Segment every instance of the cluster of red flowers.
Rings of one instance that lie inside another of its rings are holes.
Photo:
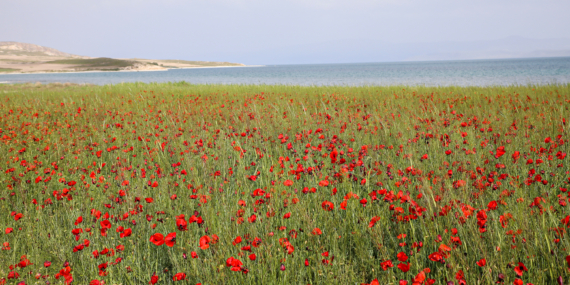
[[[397,277],[399,284],[465,284],[480,277],[484,284],[521,284],[561,282],[570,271],[570,259],[567,230],[570,226],[568,137],[565,115],[570,103],[570,95],[544,91],[548,99],[522,97],[517,94],[469,97],[462,94],[420,94],[408,91],[379,95],[329,95],[255,94],[161,95],[141,90],[136,96],[107,101],[76,95],[73,103],[52,98],[43,104],[3,99],[0,126],[0,151],[5,154],[0,169],[0,198],[2,241],[0,264],[0,283],[57,279],[66,284],[78,283],[96,285],[122,278],[153,284],[167,280],[197,283],[232,277],[270,282],[282,277],[285,282],[357,282],[384,283],[384,270]],[[51,262],[65,262],[62,267],[52,268]]]

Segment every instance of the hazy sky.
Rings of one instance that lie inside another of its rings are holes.
[[[293,63],[304,63],[316,61],[340,62],[356,58],[343,58],[343,54],[360,54],[362,60],[398,60],[419,55],[417,48],[405,55],[397,54],[398,47],[384,53],[381,57],[368,56],[360,47],[368,45],[410,44],[496,40],[514,36],[532,39],[570,39],[570,0],[474,0],[353,0],[347,1],[327,0],[113,0],[82,1],[78,0],[0,0],[0,41],[14,41],[38,44],[74,54],[93,56],[228,61],[250,64]],[[313,48],[312,54],[317,54],[328,46],[335,51],[322,58],[315,57],[303,52]],[[440,52],[455,52],[446,48],[442,44]]]

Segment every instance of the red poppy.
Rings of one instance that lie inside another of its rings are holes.
[[[156,246],[160,246],[161,245],[165,242],[164,240],[164,236],[160,233],[156,233],[150,237],[150,241],[156,245]]]
[[[395,267],[394,266],[391,260],[386,260],[388,261],[381,262],[381,266],[384,271],[388,269],[389,268]]]
[[[123,238],[131,236],[132,232],[132,230],[133,229],[130,228],[126,229],[122,232],[120,234],[120,238]]]
[[[322,231],[318,228],[314,228],[312,232],[313,235],[321,235],[322,233]]]
[[[337,162],[338,154],[338,152],[336,148],[330,153],[330,155],[331,163],[334,164]]]
[[[417,284],[423,284],[424,280],[425,282],[426,276],[425,271],[422,270],[414,277],[413,282],[414,285]]]
[[[188,225],[185,219],[184,218],[178,219],[177,217],[176,222],[176,226],[178,230],[183,231],[187,231],[187,225]]]
[[[208,249],[210,247],[210,243],[211,241],[210,237],[206,235],[206,236],[201,237],[199,241],[200,248],[203,250]]]
[[[517,275],[522,277],[523,273],[527,271],[529,271],[528,270],[525,265],[521,262],[519,262],[517,266],[514,269],[514,270]]]
[[[482,267],[484,267],[486,264],[486,259],[482,258],[484,259],[481,259],[475,263],[479,266]]]
[[[410,263],[399,263],[397,267],[403,272],[405,273],[409,271],[410,267]]]
[[[368,226],[369,226],[369,228],[375,227],[374,226],[381,218],[378,216],[374,216],[371,220]]]
[[[321,206],[322,206],[323,210],[328,211],[332,211],[334,208],[334,204],[332,202],[328,201],[324,201]]]
[[[168,247],[173,247],[175,245],[176,241],[176,232],[174,232],[169,234],[168,234],[165,239],[165,242]]]
[[[173,277],[173,281],[178,281],[185,280],[186,278],[186,273],[181,272],[176,274]]]
[[[157,283],[159,279],[157,275],[155,274],[157,273],[153,273],[149,282],[149,284],[155,284]]]
[[[104,220],[100,222],[101,228],[104,229],[110,229],[112,225],[109,220]]]

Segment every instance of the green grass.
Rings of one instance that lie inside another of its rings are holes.
[[[4,68],[0,68],[0,72],[15,72],[20,70],[20,69]]]
[[[570,280],[566,259],[570,254],[570,242],[564,220],[570,213],[568,194],[570,173],[569,160],[568,125],[570,118],[570,85],[487,87],[314,87],[259,85],[194,85],[184,82],[154,84],[130,83],[101,86],[49,84],[0,85],[0,141],[0,246],[0,279],[7,278],[12,266],[28,259],[34,264],[12,269],[21,276],[6,282],[36,284],[36,273],[46,276],[41,283],[64,284],[54,277],[68,261],[75,284],[88,284],[93,280],[103,280],[108,284],[147,284],[155,272],[161,284],[362,284],[378,279],[380,284],[398,284],[400,280],[411,281],[428,267],[427,278],[436,280],[435,284],[457,283],[461,273],[468,284],[512,284],[519,277],[514,269],[521,261],[529,270],[521,275],[525,284],[557,284],[557,279]],[[150,237],[156,233],[166,234],[177,232],[176,244],[172,247],[150,243]],[[176,217],[184,213],[186,222],[197,211],[204,224],[189,223],[186,231],[177,230]],[[199,239],[216,234],[220,241],[202,250]],[[225,264],[231,256],[244,263],[234,271]],[[105,237],[100,233],[104,219],[112,224]],[[187,281],[172,282],[175,273],[187,274]],[[120,237],[119,227],[132,230],[132,236]],[[326,201],[334,203],[333,211],[325,211],[321,205]],[[95,259],[92,251],[114,250]],[[444,253],[443,262],[432,261],[437,252]],[[331,154],[336,149],[339,161],[332,163]],[[397,265],[410,262],[406,273]],[[252,246],[255,237],[262,239],[259,247]],[[496,157],[498,148],[504,147],[505,155]],[[71,230],[81,228],[77,240]],[[389,259],[395,267],[382,268]],[[476,264],[482,259],[487,259],[484,268]],[[90,246],[77,250],[87,239]],[[322,231],[321,235],[311,233],[316,227]],[[373,217],[381,218],[370,228]],[[100,275],[99,266],[109,265]],[[241,244],[231,244],[240,235]],[[515,162],[514,151],[521,153]],[[255,262],[247,257],[254,252]],[[45,260],[53,264],[44,268]],[[83,222],[74,224],[81,215]]]
[[[130,66],[134,65],[137,61],[132,61],[116,59],[108,58],[95,58],[91,59],[69,59],[50,61],[46,63],[61,64],[78,65],[83,68],[121,68]]]

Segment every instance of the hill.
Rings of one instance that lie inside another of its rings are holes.
[[[79,58],[83,57],[67,53],[51,48],[37,45],[33,44],[25,43],[13,42],[9,41],[7,42],[0,42],[0,56],[34,56],[45,57],[43,56],[52,57],[60,57]]]
[[[0,42],[0,73],[23,73],[46,72],[70,72],[93,71],[141,71],[164,70],[175,68],[191,68],[204,67],[227,66],[245,66],[242,64],[223,62],[192,61],[178,60],[129,59],[117,59],[102,57],[95,58],[86,56],[82,56],[66,53],[52,48],[26,43],[22,43],[10,41]]]

